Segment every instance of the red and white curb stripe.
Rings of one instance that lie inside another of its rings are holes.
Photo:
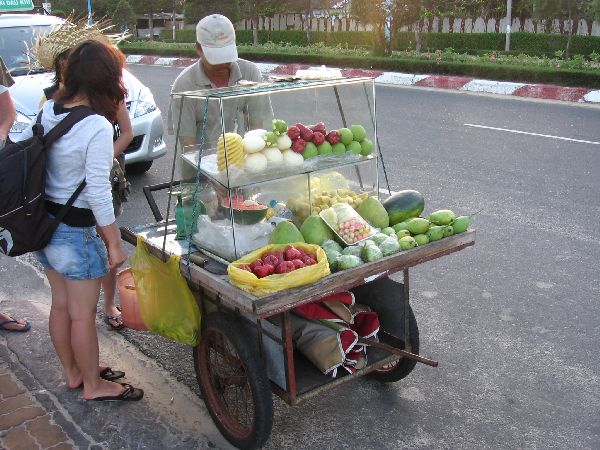
[[[376,83],[388,85],[411,86],[458,90],[463,91],[543,99],[596,104],[600,103],[600,90],[568,87],[552,85],[493,81],[466,77],[435,75],[419,75],[404,73],[357,69],[341,69],[342,76],[366,76],[373,77]],[[186,67],[194,63],[197,59],[189,58],[163,57],[145,55],[127,55],[127,63],[148,65]],[[308,69],[310,65],[256,63],[264,75],[276,74],[281,75],[294,75],[298,69]]]

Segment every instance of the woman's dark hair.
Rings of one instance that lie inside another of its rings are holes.
[[[125,61],[125,55],[115,47],[104,44],[97,41],[90,40],[82,43],[70,51],[65,69],[61,76],[63,85],[56,97],[60,103],[66,103],[81,95],[86,95],[90,103],[91,108],[101,115],[105,116],[111,123],[115,121],[120,103],[124,101],[127,91],[122,78],[122,73]]]
[[[64,68],[68,59],[69,51],[70,50],[66,50],[55,56],[53,62],[53,66],[55,71],[55,75],[53,81],[53,82],[57,87],[62,81],[61,70],[64,70]]]

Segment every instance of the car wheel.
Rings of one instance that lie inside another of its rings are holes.
[[[126,166],[126,171],[128,174],[135,175],[144,173],[148,171],[151,167],[153,163],[152,159],[149,161],[145,161],[134,163],[132,163]]]

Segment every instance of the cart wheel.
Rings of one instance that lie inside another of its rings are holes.
[[[209,412],[216,425],[227,440],[238,448],[245,449],[259,448],[266,442],[271,432],[273,416],[273,408],[270,383],[253,340],[249,340],[243,332],[243,326],[237,319],[222,313],[211,313],[203,321],[202,337],[199,344],[194,350],[194,360],[197,380]]]
[[[399,381],[409,375],[417,364],[417,361],[400,357],[386,366],[371,373],[370,376],[379,381],[386,383]],[[419,354],[419,332],[416,319],[412,309],[409,305],[409,335],[410,353]],[[380,341],[402,349],[406,349],[403,339],[382,336]],[[401,328],[404,328],[403,323]]]

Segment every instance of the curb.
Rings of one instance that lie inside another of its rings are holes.
[[[431,75],[420,75],[396,72],[389,72],[374,70],[352,69],[341,69],[342,76],[364,76],[373,77],[376,83],[384,85],[411,86],[455,90],[470,92],[512,96],[581,103],[600,104],[600,90],[553,85],[504,82],[455,76]],[[176,67],[186,67],[196,62],[195,58],[186,58],[164,57],[145,55],[127,55],[127,63],[132,64],[152,65]],[[284,64],[256,63],[263,75],[275,74],[280,75],[294,75],[298,69],[309,69],[310,65],[294,64]]]

